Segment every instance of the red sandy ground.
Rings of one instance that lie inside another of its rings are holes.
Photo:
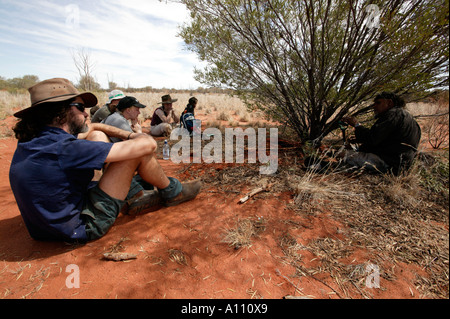
[[[70,299],[87,298],[181,298],[220,299],[251,298],[280,299],[287,295],[296,296],[304,295],[313,298],[340,298],[331,288],[340,291],[335,281],[326,273],[315,275],[320,281],[308,276],[295,277],[295,268],[286,262],[278,240],[287,230],[301,245],[312,239],[328,237],[342,238],[342,232],[337,230],[344,228],[325,213],[313,217],[303,217],[295,214],[286,207],[292,199],[292,193],[266,193],[258,195],[241,205],[237,204],[238,200],[251,190],[244,186],[235,190],[242,193],[219,193],[210,188],[203,189],[196,200],[174,207],[164,208],[139,216],[132,217],[120,214],[113,228],[102,238],[89,244],[75,246],[63,243],[34,241],[29,235],[21,217],[9,184],[9,167],[17,143],[13,137],[0,140],[0,298],[12,299],[23,298],[66,298]],[[397,263],[395,267],[395,281],[380,280],[381,289],[371,288],[370,293],[376,298],[419,298],[420,294],[413,285],[416,273],[425,274],[418,266]],[[236,226],[238,220],[262,215],[267,222],[266,229],[258,238],[253,238],[252,245],[236,250],[222,241],[225,231]],[[105,260],[101,257],[123,238],[128,239],[121,243],[124,252],[137,254],[137,259],[117,262]],[[73,264],[79,266],[80,288],[67,288],[66,281],[72,270],[66,271],[66,267]],[[362,264],[368,261],[363,249],[355,249],[353,254],[347,258],[350,265]],[[161,160],[161,164],[169,176],[176,176],[184,166]],[[171,249],[181,250],[186,258],[186,264],[179,264],[171,259],[169,253]],[[302,261],[306,267],[317,264],[317,257],[306,251],[302,252]],[[305,226],[294,228],[286,220]],[[354,293],[350,298],[362,298],[362,294]]]

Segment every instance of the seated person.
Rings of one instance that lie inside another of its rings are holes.
[[[130,96],[126,96],[120,100],[117,106],[117,110],[112,114],[102,121],[102,123],[116,127],[131,132],[138,133],[142,133],[142,129],[139,123],[138,118],[141,108],[145,108],[146,106],[142,104],[134,97]],[[114,137],[110,137],[112,142],[117,142],[121,140]]]
[[[142,104],[134,97],[130,96],[126,96],[120,100],[117,106],[117,110],[112,114],[102,121],[102,123],[113,126],[131,133],[142,133],[142,129],[139,123],[138,118],[141,108],[145,108],[146,106]],[[132,180],[131,187],[139,191],[144,190],[154,190],[153,186],[147,183],[137,174]],[[127,197],[127,202],[128,206],[127,213],[132,215],[136,214],[134,211],[136,206],[129,201],[130,198]],[[114,137],[108,137],[114,143],[122,141],[121,139]]]
[[[97,111],[101,108],[100,107],[98,104],[90,108],[89,112],[90,114],[91,120],[92,118],[96,112]]]
[[[91,123],[99,123],[101,122],[116,111],[116,107],[120,100],[125,97],[124,93],[120,90],[114,90],[109,93],[109,94],[107,103],[95,112],[91,119]]]
[[[131,133],[108,125],[97,123],[87,124],[88,115],[84,110],[97,104],[97,98],[90,92],[80,93],[67,79],[58,78],[43,81],[30,88],[31,106],[13,114],[19,119],[14,128],[15,135],[18,140],[17,148],[12,159],[9,175],[10,184],[23,220],[32,238],[39,240],[48,240],[84,242],[95,240],[104,236],[113,225],[130,192],[130,184],[137,171],[143,179],[157,188],[161,199],[166,206],[176,205],[196,197],[201,187],[201,182],[197,181],[182,183],[174,178],[166,176],[154,154],[157,148],[155,140],[147,134]],[[145,193],[135,193],[131,196],[144,207],[148,205],[150,200]],[[93,182],[94,172],[103,168],[107,164],[99,182]],[[110,143],[107,136],[111,136],[124,140],[119,143]]]
[[[364,168],[382,173],[392,172],[393,174],[397,175],[401,172],[410,168],[415,157],[421,136],[421,131],[420,127],[411,114],[404,109],[406,102],[394,93],[383,92],[375,97],[373,107],[375,114],[376,122],[370,129],[363,126],[353,117],[346,117],[342,120],[355,128],[355,142],[362,144],[357,151],[347,150],[344,158],[345,162],[350,165]]]
[[[183,128],[187,129],[190,135],[192,136],[193,128],[193,122],[195,119],[195,108],[198,102],[198,101],[195,97],[191,97],[193,98],[190,98],[188,104],[182,114],[180,118],[181,124]]]
[[[162,98],[162,102],[157,103],[163,105],[159,107],[155,110],[152,118],[150,134],[153,136],[169,136],[172,130],[171,124],[172,120],[176,123],[179,123],[180,119],[175,113],[173,109],[172,104],[178,100],[176,99],[172,99],[170,95],[163,95]]]

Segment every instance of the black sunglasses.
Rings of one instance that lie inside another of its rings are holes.
[[[84,112],[85,110],[85,105],[82,103],[71,103],[70,106],[75,106],[80,112]]]

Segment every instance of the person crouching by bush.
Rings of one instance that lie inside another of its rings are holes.
[[[375,115],[376,121],[371,128],[367,128],[361,125],[355,117],[344,117],[342,120],[355,128],[355,143],[362,143],[358,150],[359,151],[347,150],[344,158],[346,163],[353,166],[360,167],[373,171],[384,173],[391,172],[395,175],[410,168],[416,155],[421,136],[421,131],[420,127],[411,114],[404,109],[406,104],[403,99],[393,93],[383,92],[375,97],[373,108]]]

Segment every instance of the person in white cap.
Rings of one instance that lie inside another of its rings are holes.
[[[118,104],[121,99],[125,97],[124,93],[120,90],[114,90],[109,93],[108,100],[108,102],[98,110],[94,114],[91,119],[91,123],[99,123],[106,119],[107,117],[115,112]]]

